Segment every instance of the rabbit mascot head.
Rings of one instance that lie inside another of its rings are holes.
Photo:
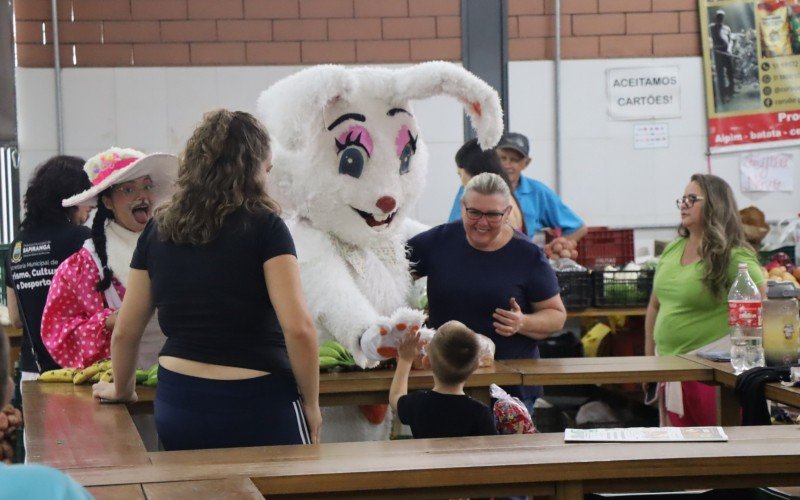
[[[421,312],[407,307],[411,282],[404,247],[408,223],[407,214],[423,190],[427,173],[427,150],[409,101],[444,94],[461,100],[484,148],[494,147],[502,133],[502,111],[497,93],[487,84],[460,66],[443,62],[429,62],[401,69],[367,67],[350,69],[332,65],[314,66],[281,80],[262,93],[258,101],[258,112],[272,136],[273,167],[268,180],[268,192],[282,205],[296,244],[305,295],[321,339],[335,339],[347,348],[361,367],[371,366],[393,354],[397,339],[409,328],[418,328],[424,318]],[[377,439],[389,434],[382,428],[371,433],[355,424],[351,419],[344,429],[323,433],[324,440]],[[326,413],[326,431],[336,425]]]

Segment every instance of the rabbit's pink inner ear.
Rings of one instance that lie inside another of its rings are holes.
[[[480,102],[475,101],[477,102],[472,102],[471,105],[475,113],[479,116],[481,116],[482,111]]]

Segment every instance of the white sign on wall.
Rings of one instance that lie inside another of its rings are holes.
[[[680,86],[679,71],[677,66],[663,66],[659,67],[616,68],[606,69],[607,84],[608,114],[611,119],[620,120],[641,120],[680,117]]]
[[[760,191],[764,192],[781,191],[793,192],[793,182],[795,161],[794,154],[790,152],[754,152],[741,155],[740,160],[740,176],[741,190],[745,192]]]
[[[650,124],[634,124],[634,149],[650,149],[665,148],[669,147],[669,131],[668,124],[664,123],[654,123]]]

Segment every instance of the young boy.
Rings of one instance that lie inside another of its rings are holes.
[[[440,327],[428,346],[427,350],[433,373],[434,383],[433,391],[417,391],[408,395],[408,378],[413,360],[420,354],[419,333],[411,333],[405,337],[398,348],[397,366],[390,391],[390,404],[402,423],[410,426],[414,438],[426,438],[493,435],[497,434],[493,413],[488,406],[465,395],[463,389],[465,381],[478,366],[479,356],[479,344],[476,334],[459,321],[449,321]]]

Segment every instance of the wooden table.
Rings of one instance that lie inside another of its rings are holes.
[[[24,404],[26,461],[46,464],[60,469],[149,464],[148,453],[125,405],[100,404],[92,398],[90,386],[78,386],[62,383],[44,383],[29,381],[20,384]]]
[[[388,403],[388,394],[394,374],[392,368],[375,370],[325,373],[320,373],[320,406],[332,406]],[[493,383],[500,385],[518,385],[522,383],[522,376],[518,370],[508,366],[503,362],[495,362],[493,366],[477,369],[465,383],[465,392],[475,399],[485,402],[489,401],[488,386]],[[152,413],[152,402],[155,396],[155,388],[137,386],[138,402],[129,406],[134,413]],[[409,390],[429,389],[433,387],[433,379],[431,370],[412,370],[409,379]]]
[[[522,373],[523,385],[563,385],[656,382],[663,381],[714,381],[714,369],[680,357],[657,357],[629,356],[623,357],[578,358],[560,358],[529,360],[505,360],[501,363]]]
[[[738,399],[734,391],[736,379],[733,368],[729,362],[716,362],[705,359],[693,354],[679,356],[688,361],[711,368],[714,373],[714,380],[720,387],[721,424],[726,425],[740,425],[740,407]],[[764,386],[764,396],[769,400],[800,408],[800,387],[786,387],[775,381]]]
[[[179,482],[248,479],[264,495],[288,498],[419,498],[524,493],[567,500],[581,499],[586,491],[645,491],[707,487],[744,487],[800,484],[800,432],[795,426],[768,426],[764,427],[726,428],[730,441],[725,443],[564,443],[562,434],[549,434],[353,443],[152,453],[148,455],[151,465],[88,468],[70,471],[71,475],[84,485],[98,487],[133,484],[143,486]]]
[[[567,315],[570,318],[590,318],[614,316],[646,316],[646,307],[630,307],[628,308],[588,308],[577,310],[568,310]]]
[[[394,374],[394,370],[372,370],[366,371],[331,373],[324,373],[320,375],[320,405],[325,406],[384,403],[388,403],[388,394]],[[485,402],[489,401],[488,386],[493,383],[500,385],[518,385],[522,383],[521,374],[514,368],[507,366],[505,362],[496,362],[493,366],[478,369],[470,376],[465,385],[465,392],[474,398]],[[412,370],[409,378],[408,387],[410,391],[422,389],[431,389],[434,383],[431,370]]]
[[[184,495],[254,498],[260,494],[310,498],[364,497],[414,498],[517,494],[521,493],[575,500],[590,491],[637,491],[706,487],[734,487],[800,484],[800,431],[794,426],[728,428],[729,443],[593,443],[565,444],[561,433],[535,435],[334,444],[287,447],[258,447],[223,450],[147,453],[124,405],[100,405],[92,399],[90,386],[28,382],[21,384],[26,407],[26,442],[28,460],[65,469],[100,498],[167,498]],[[489,382],[551,384],[670,380],[731,380],[724,366],[710,365],[686,358],[640,357],[500,362],[476,375],[473,387]],[[391,371],[324,375],[324,392],[332,397],[340,392],[346,398],[356,391],[379,393],[385,402]],[[412,387],[428,386],[430,372],[414,372]],[[782,399],[789,400],[786,392],[774,393]],[[153,396],[148,388],[139,394]]]

